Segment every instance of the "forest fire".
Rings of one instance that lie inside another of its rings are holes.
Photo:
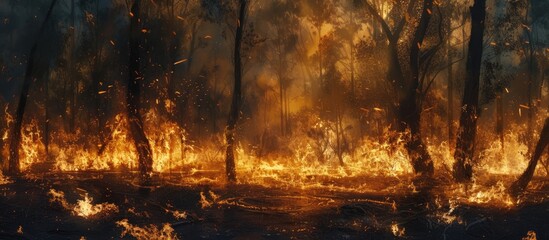
[[[0,1],[0,116],[0,229],[0,239],[272,239],[475,239],[479,238],[546,239],[549,235],[546,218],[549,201],[549,25],[548,2],[475,0],[467,1],[402,0],[394,1],[364,0],[204,0],[110,1],[52,0],[27,3],[18,0]]]

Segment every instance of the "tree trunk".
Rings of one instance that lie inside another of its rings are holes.
[[[45,155],[46,153],[45,160],[47,162],[49,162],[49,153],[50,133],[50,126],[49,121],[50,123],[49,104],[49,90],[50,72],[48,69],[46,76],[47,76],[44,83],[45,100],[44,103],[45,114],[44,125],[44,137]]]
[[[504,123],[503,102],[503,95],[504,94],[500,93],[496,96],[496,131],[499,137],[500,142],[502,149],[502,155],[505,150],[504,141]]]
[[[447,111],[447,119],[448,139],[448,143],[450,152],[452,147],[451,147],[454,140],[455,135],[453,122],[454,120],[454,88],[453,69],[451,47],[450,37],[448,37],[447,44],[447,53],[448,75],[447,96],[448,100]],[[451,30],[451,24],[449,24],[448,29]]]
[[[540,135],[540,139],[538,141],[533,155],[529,162],[527,169],[524,172],[512,185],[509,190],[512,195],[517,196],[526,189],[533,176],[538,162],[541,156],[549,143],[549,118],[547,118],[544,125]]]
[[[409,128],[411,135],[406,144],[407,150],[411,158],[414,169],[416,173],[432,175],[434,171],[433,163],[425,145],[422,140],[420,128],[421,116],[421,107],[418,103],[418,98],[417,93],[420,92],[419,85],[420,48],[423,43],[430,21],[433,4],[433,0],[425,0],[423,3],[423,8],[419,24],[415,31],[410,51],[410,67],[412,74],[412,78],[409,84],[406,83],[404,97],[400,100],[399,108],[400,130],[404,131]]]
[[[71,133],[74,133],[75,129],[76,109],[76,102],[78,90],[78,84],[76,80],[74,62],[76,60],[75,55],[76,42],[75,39],[75,0],[71,0],[71,18],[70,37],[70,41],[71,51],[70,49],[71,56],[69,62],[69,70],[71,85],[70,105],[71,111],[70,110],[69,128]]]
[[[28,94],[33,81],[34,67],[34,58],[35,60],[37,46],[43,33],[45,30],[46,24],[51,16],[53,9],[57,0],[52,0],[50,6],[43,22],[40,28],[39,32],[33,45],[30,52],[26,70],[22,89],[19,101],[17,108],[15,121],[12,129],[9,135],[11,137],[10,146],[9,152],[10,152],[9,164],[7,173],[11,175],[16,175],[20,173],[19,148],[20,143],[21,139],[21,130]]]
[[[320,23],[318,27],[317,25],[318,37],[318,41],[319,65],[319,76],[320,90],[323,90],[324,88],[323,69],[322,47],[321,45],[322,37],[322,23]]]
[[[240,0],[239,15],[239,20],[237,24],[235,39],[234,54],[234,87],[230,111],[226,131],[226,140],[227,144],[226,153],[226,174],[229,182],[236,182],[235,155],[234,157],[235,134],[237,121],[239,117],[240,107],[242,95],[241,91],[242,79],[242,72],[241,49],[243,34],[243,28],[245,24],[245,20],[247,4],[247,0]]]
[[[278,74],[279,82],[279,88],[280,114],[280,121],[281,135],[284,136],[285,136],[285,118],[284,109],[285,105],[284,100],[284,90],[283,81],[280,73]]]
[[[141,36],[141,29],[139,25],[140,19],[140,7],[139,9],[140,0],[135,0],[131,10],[132,14],[130,21],[130,38],[129,43],[130,47],[129,70],[129,76],[126,99],[127,101],[128,119],[130,129],[138,155],[138,160],[141,183],[145,185],[150,184],[152,169],[152,153],[150,144],[144,132],[142,118],[139,112],[140,100],[140,88],[142,77],[140,71],[140,63],[139,44]]]
[[[356,104],[355,83],[355,66],[354,51],[355,53],[354,44],[354,36],[349,37],[350,51],[350,72],[351,92],[351,100],[353,104]],[[350,13],[350,25],[354,27],[354,17],[353,10],[351,10]]]
[[[484,23],[486,12],[486,0],[475,0],[474,5],[470,8],[471,16],[471,32],[467,60],[465,85],[460,118],[460,123],[454,156],[455,160],[453,168],[453,174],[456,181],[461,182],[471,181],[473,170],[472,170],[474,153],[477,122],[479,111],[478,107],[479,87],[480,74],[482,62]]]

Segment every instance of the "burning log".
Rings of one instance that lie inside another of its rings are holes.
[[[30,52],[24,79],[23,86],[21,92],[16,114],[15,122],[10,134],[11,138],[9,153],[10,153],[9,162],[8,174],[14,175],[19,174],[20,170],[19,151],[19,147],[21,140],[21,130],[27,99],[31,85],[33,81],[34,67],[34,62],[36,54],[36,51],[39,41],[45,30],[46,24],[50,18],[52,14],[53,8],[58,0],[53,0],[51,3],[45,18],[40,28],[39,32],[33,45]]]
[[[542,130],[533,155],[529,162],[527,169],[524,172],[512,185],[509,190],[512,195],[517,196],[526,189],[533,176],[538,162],[541,156],[549,143],[549,117],[545,121],[544,126]]]

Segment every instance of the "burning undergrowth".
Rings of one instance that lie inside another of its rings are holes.
[[[278,138],[274,146],[270,137],[265,136],[257,143],[240,142],[236,148],[236,163],[239,183],[286,189],[386,194],[392,194],[404,191],[416,191],[417,186],[411,184],[414,174],[405,145],[404,136],[383,128],[383,138],[364,137],[352,140],[352,134],[337,133],[335,122],[309,117],[297,123],[297,129],[291,137]],[[85,147],[73,135],[60,132],[54,135],[49,147],[49,160],[38,157],[45,151],[41,130],[34,120],[24,127],[21,150],[22,155],[21,168],[28,172],[34,172],[49,165],[56,172],[112,171],[118,172],[138,170],[137,155],[129,134],[126,117],[119,113],[107,126],[108,138]],[[195,142],[188,139],[189,134],[175,123],[161,116],[153,110],[145,115],[146,132],[153,151],[153,170],[161,175],[166,175],[165,181],[177,185],[199,186],[204,184],[221,186],[226,183],[223,169],[225,142],[221,136],[213,137],[207,141]],[[466,186],[444,183],[446,195],[462,203],[494,205],[510,208],[521,201],[510,197],[506,190],[511,181],[526,168],[528,155],[526,146],[517,135],[518,130],[506,132],[504,145],[497,140],[479,142],[479,162],[473,166],[479,174],[472,184]],[[430,139],[426,142],[436,167],[436,178],[445,178],[450,175],[453,157],[447,142]],[[69,207],[72,211],[80,202],[88,204],[92,200],[84,194],[82,200]],[[536,176],[545,176],[544,168],[537,168]],[[482,137],[486,139],[498,139],[486,132]],[[523,129],[518,124],[512,129]],[[377,184],[381,178],[386,184]],[[66,142],[62,146],[56,142]],[[99,205],[111,210],[107,205]],[[9,138],[5,132],[3,138]],[[92,213],[96,208],[90,207]],[[7,117],[9,125],[11,117]]]
[[[12,182],[9,177],[8,177],[4,175],[3,174],[1,170],[0,172],[0,185],[4,185],[12,183]]]

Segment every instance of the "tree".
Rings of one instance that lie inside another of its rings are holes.
[[[242,66],[241,51],[243,36],[243,28],[245,24],[248,0],[239,0],[239,4],[238,19],[236,29],[234,47],[234,84],[231,105],[225,134],[227,146],[226,149],[226,171],[228,182],[236,182],[236,172],[234,150],[236,125],[239,117],[241,100],[242,100]]]
[[[365,6],[367,10],[376,20],[381,26],[389,43],[388,49],[389,53],[388,74],[387,80],[390,82],[397,96],[397,103],[395,107],[397,114],[397,130],[403,133],[409,130],[410,134],[406,140],[406,148],[411,158],[415,172],[429,175],[433,173],[434,169],[432,160],[422,139],[420,130],[421,108],[420,102],[422,90],[420,84],[420,72],[429,59],[433,57],[438,50],[440,44],[431,48],[426,48],[422,46],[428,30],[430,21],[433,14],[433,0],[424,0],[418,26],[415,28],[409,50],[409,66],[411,74],[408,76],[405,72],[401,63],[399,52],[399,43],[403,37],[402,34],[407,20],[412,14],[415,7],[416,0],[411,0],[408,4],[407,9],[402,12],[397,5],[393,6],[394,11],[401,12],[399,19],[395,20],[396,24],[392,29],[373,4],[365,0]],[[428,49],[420,52],[421,48]]]
[[[140,101],[140,95],[141,81],[143,78],[140,71],[140,45],[141,33],[142,33],[140,25],[140,0],[135,0],[131,8],[130,21],[130,33],[129,44],[130,48],[129,61],[129,76],[126,96],[129,126],[138,155],[138,160],[141,183],[149,185],[152,171],[152,152],[150,144],[144,132],[142,116],[139,111]]]
[[[325,63],[323,62],[322,53],[320,45],[321,44],[322,36],[323,25],[329,21],[335,13],[335,8],[333,0],[307,0],[305,3],[307,4],[307,8],[311,11],[307,16],[307,19],[311,22],[315,29],[317,34],[318,44],[319,49],[318,60],[319,81],[321,89],[324,85],[324,79],[323,72],[325,67]]]
[[[11,140],[9,152],[10,152],[8,172],[6,173],[13,175],[19,174],[20,170],[19,153],[19,147],[21,140],[21,130],[25,109],[30,88],[32,84],[34,76],[35,61],[36,53],[40,38],[43,34],[47,23],[51,16],[57,0],[52,0],[52,1],[45,17],[35,41],[30,51],[23,84],[17,108],[15,121],[10,133]]]
[[[542,130],[533,155],[530,160],[527,168],[524,172],[512,185],[509,189],[510,193],[516,196],[524,191],[531,180],[533,176],[538,162],[541,156],[549,143],[549,118],[546,118],[545,123]]]
[[[289,123],[288,119],[289,107],[289,101],[287,91],[291,84],[292,77],[290,77],[291,71],[295,65],[290,59],[293,55],[293,50],[297,46],[298,37],[296,33],[299,27],[299,20],[297,16],[298,6],[294,1],[273,1],[265,13],[261,13],[268,18],[269,33],[270,35],[268,43],[270,45],[269,49],[272,49],[267,57],[274,74],[278,81],[279,89],[280,117],[280,129],[283,136],[289,132]]]
[[[475,140],[477,128],[477,120],[479,116],[479,92],[483,47],[483,41],[486,11],[486,0],[475,0],[473,5],[470,9],[471,19],[471,30],[466,67],[465,87],[462,101],[462,105],[460,119],[460,124],[457,133],[456,149],[454,155],[455,162],[453,168],[453,174],[456,181],[462,182],[471,180],[475,145]]]

